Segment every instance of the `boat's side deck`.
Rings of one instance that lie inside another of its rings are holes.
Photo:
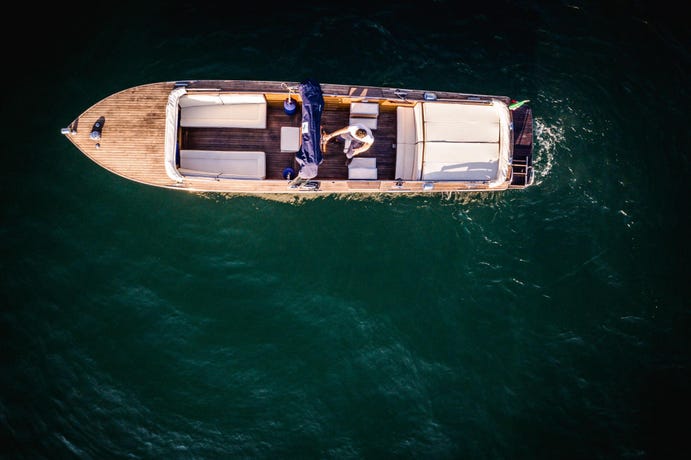
[[[298,170],[294,152],[281,152],[280,145],[281,127],[299,127],[302,119],[300,110],[290,116],[285,113],[282,101],[269,101],[267,109],[267,129],[239,128],[181,128],[181,149],[202,150],[220,150],[237,151],[241,150],[264,151],[266,155],[266,179],[282,179],[283,170],[288,166]],[[381,105],[376,129],[373,133],[375,141],[368,151],[363,153],[361,157],[377,157],[378,178],[382,180],[394,180],[395,170],[396,116],[395,106]],[[328,143],[323,162],[319,167],[319,178],[323,180],[347,180],[348,170],[345,164],[346,157],[343,151],[344,144],[338,139],[334,139]],[[349,104],[341,103],[334,98],[326,98],[321,120],[322,127],[327,133],[348,126],[349,114]]]

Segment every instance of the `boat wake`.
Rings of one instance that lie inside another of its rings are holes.
[[[542,183],[549,174],[555,162],[555,153],[557,146],[565,140],[565,130],[563,125],[546,123],[543,119],[536,117],[535,121],[536,139],[533,162],[535,171],[535,185]]]

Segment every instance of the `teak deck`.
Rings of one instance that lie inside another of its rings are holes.
[[[269,101],[267,111],[267,129],[231,128],[182,128],[182,136],[181,149],[220,150],[252,150],[265,151],[267,179],[282,179],[282,172],[287,166],[298,170],[294,152],[280,152],[280,131],[283,126],[300,127],[302,119],[300,111],[292,115],[285,115],[282,101]],[[396,107],[381,107],[379,116],[377,129],[372,131],[376,140],[369,150],[360,156],[364,157],[376,157],[379,179],[386,180],[395,180]],[[319,180],[343,180],[347,178],[348,172],[345,163],[346,158],[343,152],[344,145],[341,140],[335,138],[329,142],[323,156],[323,162],[319,167]],[[349,117],[349,105],[326,100],[320,124],[327,133],[348,125]]]
[[[288,91],[278,82],[221,80],[189,83],[188,90],[194,90],[196,85],[228,91],[268,91],[267,129],[219,128],[181,128],[179,139],[181,149],[228,150],[258,150],[266,153],[266,181],[261,181],[261,190],[257,190],[258,181],[246,180],[213,181],[202,179],[186,179],[184,184],[177,184],[166,175],[164,160],[164,141],[167,100],[176,82],[153,83],[127,89],[106,98],[89,108],[70,124],[71,134],[66,136],[77,148],[102,167],[125,178],[150,185],[195,191],[240,192],[257,193],[291,192],[281,174],[288,165],[298,171],[294,152],[280,152],[280,131],[283,126],[300,127],[302,119],[300,110],[288,116],[282,107]],[[423,101],[423,91],[406,89],[403,98],[395,89],[322,84],[325,105],[321,120],[322,128],[328,133],[348,125],[350,94],[380,101],[380,110],[377,129],[373,131],[375,142],[362,157],[377,157],[378,180],[348,181],[342,141],[334,139],[329,142],[316,180],[321,182],[320,190],[328,192],[367,191],[389,191],[414,192],[423,190],[421,182],[411,182],[401,189],[395,179],[396,107],[387,101]],[[524,188],[532,164],[532,112],[525,105],[514,112],[514,171],[509,188]],[[89,138],[93,124],[101,116],[105,117],[101,139],[97,142]],[[464,190],[464,184],[447,182],[435,184],[435,191]],[[440,99],[456,99],[474,97],[466,94],[434,91]],[[474,184],[468,190],[482,190],[482,185]],[[509,99],[502,96],[492,96],[508,103]],[[286,83],[294,87],[298,83]]]

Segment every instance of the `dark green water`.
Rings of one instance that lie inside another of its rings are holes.
[[[1,225],[2,273],[0,407],[0,456],[13,459],[112,458],[211,459],[250,458],[585,459],[682,457],[687,449],[690,377],[689,160],[689,33],[680,10],[639,2],[525,2],[467,6],[439,1],[398,4],[233,5],[107,4],[18,7],[26,14],[5,17],[21,30],[2,33],[6,48]],[[324,82],[501,94],[532,101],[535,119],[536,184],[529,189],[492,194],[354,198],[334,197],[286,201],[237,196],[201,196],[144,186],[107,173],[75,149],[59,132],[86,108],[115,91],[150,82],[195,78],[299,81],[308,76]],[[35,46],[28,30],[39,12],[49,21]]]

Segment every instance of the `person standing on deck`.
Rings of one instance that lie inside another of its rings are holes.
[[[345,127],[328,134],[324,134],[321,139],[321,146],[322,152],[325,152],[328,141],[335,137],[340,135],[345,142],[344,152],[347,158],[346,165],[349,164],[353,157],[368,150],[374,142],[374,138],[370,129],[362,124],[357,124]]]

